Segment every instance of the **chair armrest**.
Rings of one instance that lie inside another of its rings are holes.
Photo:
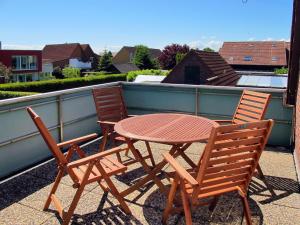
[[[76,144],[86,141],[93,139],[98,137],[98,134],[94,133],[92,134],[80,137],[70,140],[63,142],[62,142],[56,145],[59,147],[59,148],[71,145],[72,144]]]
[[[198,181],[193,178],[176,160],[168,153],[164,153],[163,156],[165,160],[169,163],[180,177],[185,180],[193,187],[199,185]]]
[[[231,120],[214,120],[215,122],[220,123],[233,123],[233,121]]]
[[[97,123],[105,125],[113,126],[118,122],[106,121],[97,121]]]
[[[106,156],[110,155],[123,151],[128,150],[125,148],[121,148],[117,147],[109,150],[106,150],[102,152],[94,154],[95,155],[88,156],[84,158],[77,160],[67,164],[67,167],[70,168],[77,167],[83,165],[85,165],[91,161],[96,160],[96,161]]]

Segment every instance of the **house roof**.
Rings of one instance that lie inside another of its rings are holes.
[[[121,73],[127,73],[131,71],[140,70],[136,65],[132,63],[116,64],[114,62],[113,66]]]
[[[202,64],[206,71],[205,76],[206,81],[205,84],[220,86],[235,86],[240,77],[224,59],[216,52],[210,52],[195,50],[191,50],[183,59],[181,62],[176,65],[168,76],[164,79],[162,83],[167,83],[171,81],[171,80],[175,78],[171,76],[178,76],[177,68],[179,68],[183,65],[192,65],[196,61],[191,57],[195,56]]]
[[[89,44],[70,43],[66,43],[64,44],[57,44],[47,45],[43,48],[42,52],[43,62],[51,62],[60,61],[66,59],[70,59],[77,48],[80,48],[82,60],[88,60],[90,54],[95,54],[89,45]]]
[[[222,47],[219,51],[220,55],[231,65],[252,65],[273,66],[287,66],[287,49],[289,49],[289,42],[279,41],[251,41],[249,42],[224,42]]]

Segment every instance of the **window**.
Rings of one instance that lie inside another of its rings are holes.
[[[187,84],[204,84],[205,82],[206,81],[201,78],[200,69],[200,67],[198,66],[185,66],[184,71],[184,83]]]
[[[272,61],[278,61],[278,57],[277,56],[273,56],[272,59]]]
[[[252,61],[252,56],[244,56],[244,61]]]
[[[233,61],[234,58],[231,56],[230,58],[229,56],[229,61]]]
[[[12,56],[12,69],[15,70],[36,70],[37,68],[37,57],[35,56],[30,56],[24,55],[22,56]]]

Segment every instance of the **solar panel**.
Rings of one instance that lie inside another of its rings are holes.
[[[242,75],[238,82],[237,81],[237,86],[243,86],[258,87],[277,88],[286,88],[287,86],[287,76],[280,76],[276,75],[272,76],[267,76],[249,75]]]

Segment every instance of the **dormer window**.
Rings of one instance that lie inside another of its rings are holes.
[[[252,56],[244,56],[244,61],[252,61]]]

